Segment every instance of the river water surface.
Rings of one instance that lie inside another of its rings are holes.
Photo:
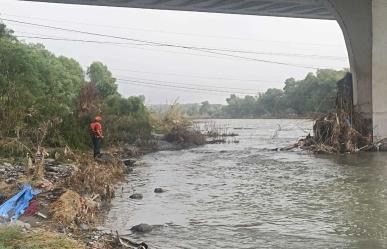
[[[317,156],[301,151],[276,152],[267,149],[290,145],[311,129],[312,123],[306,120],[214,120],[218,124],[229,127],[229,132],[239,133],[239,143],[216,144],[180,151],[161,151],[144,157],[145,165],[134,169],[134,173],[127,176],[127,181],[118,192],[107,220],[106,226],[134,239],[147,242],[151,248],[167,249],[180,248],[194,249],[237,248],[335,248],[387,248],[387,153],[368,153],[356,155],[336,156]],[[140,223],[155,225],[152,232],[145,234],[131,234],[130,227]],[[134,192],[143,194],[143,200],[133,200],[128,197]],[[159,194],[153,192],[156,187],[163,187],[167,192]]]

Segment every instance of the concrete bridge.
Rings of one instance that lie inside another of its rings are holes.
[[[236,14],[273,16],[337,20],[343,32],[345,39],[354,80],[354,103],[357,110],[361,113],[363,118],[372,121],[374,136],[378,138],[387,136],[387,0],[25,0],[44,2],[122,7],[192,11]]]

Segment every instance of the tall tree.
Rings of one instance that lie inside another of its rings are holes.
[[[106,96],[117,94],[117,88],[116,79],[113,77],[111,72],[109,71],[107,66],[100,62],[93,62],[89,67],[87,70],[87,75],[89,76],[91,83],[95,84],[103,97],[108,97]]]

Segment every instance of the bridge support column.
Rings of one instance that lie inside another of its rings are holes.
[[[354,104],[356,109],[362,116],[365,120],[369,120],[369,129],[373,131],[374,139],[387,137],[387,2],[384,0],[326,0],[325,4],[334,14],[343,32],[348,52],[353,77],[354,99]]]
[[[374,138],[383,138],[387,137],[387,2],[384,0],[373,0],[372,5],[372,29],[373,37],[372,60],[372,83],[373,115]]]
[[[326,0],[325,2],[326,6],[335,16],[342,30],[346,44],[353,78],[353,99],[356,111],[360,113],[363,119],[368,120],[371,126],[373,113],[372,106],[372,0]]]

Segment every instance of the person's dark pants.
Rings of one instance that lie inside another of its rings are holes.
[[[101,154],[100,150],[101,146],[101,139],[94,135],[91,135],[93,146],[94,157],[96,157],[100,155]]]

